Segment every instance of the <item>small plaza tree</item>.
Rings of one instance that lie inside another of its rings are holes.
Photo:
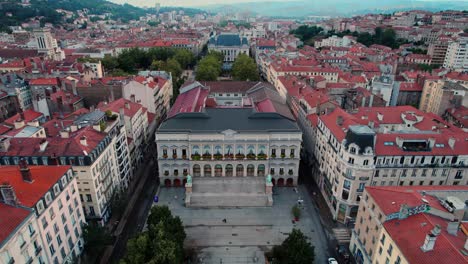
[[[315,256],[314,248],[307,240],[306,236],[298,229],[293,229],[289,236],[285,240],[282,244],[274,247],[272,254],[274,264],[310,264],[314,262]]]
[[[143,232],[134,238],[129,240],[127,244],[127,253],[125,257],[121,262],[127,264],[147,263],[158,264],[176,264],[183,263],[184,255],[184,250],[183,245],[186,235],[181,221],[179,217],[174,217],[167,206],[156,206],[152,208],[147,222],[148,226],[148,231]]]

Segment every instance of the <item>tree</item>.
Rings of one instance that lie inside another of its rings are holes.
[[[83,235],[85,246],[84,245],[85,251],[89,257],[94,258],[98,256],[104,249],[108,245],[112,244],[112,237],[108,232],[105,227],[99,226],[100,225],[90,223],[84,226],[83,231]]]
[[[174,59],[177,60],[177,61],[183,69],[187,69],[190,66],[192,66],[195,60],[195,58],[192,52],[189,51],[184,49],[180,49],[178,50],[177,50],[174,56]]]
[[[274,263],[285,264],[308,264],[313,263],[315,258],[314,247],[308,242],[306,237],[301,231],[297,229],[293,229],[290,234],[282,244],[273,248],[273,257],[275,261]]]
[[[222,54],[219,56],[220,53],[216,52],[209,52],[208,55],[201,59],[197,67],[196,72],[196,80],[203,81],[213,81],[217,80],[217,77],[221,74],[222,60],[223,59]]]
[[[232,71],[232,75],[235,80],[244,81],[255,81],[259,80],[259,76],[258,71],[256,64],[252,58],[251,58],[245,54],[240,54],[236,59],[233,64]]]
[[[184,253],[183,245],[186,235],[181,221],[179,217],[174,217],[167,206],[157,206],[152,208],[147,222],[148,226],[148,231],[142,233],[127,242],[127,254],[121,262],[128,264],[150,263],[155,264],[176,264],[183,263]]]

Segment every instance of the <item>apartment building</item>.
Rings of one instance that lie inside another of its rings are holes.
[[[152,76],[138,76],[124,85],[123,88],[123,98],[142,105],[151,113],[155,114],[158,122],[164,119],[169,111],[170,107],[170,101],[173,95],[173,90],[172,77],[167,73],[164,78],[162,75]]]
[[[449,69],[460,71],[464,71],[468,70],[468,33],[461,33],[455,41],[451,41],[447,49],[446,56],[444,60],[443,67]]]
[[[347,36],[339,37],[335,35],[331,36],[331,37],[317,41],[314,42],[314,47],[318,49],[318,48],[327,47],[348,47],[356,43],[356,42],[353,37],[349,36]]]
[[[21,158],[25,159],[28,164],[49,166],[66,165],[73,165],[73,171],[76,175],[80,197],[83,204],[84,211],[87,221],[95,221],[100,224],[104,224],[110,218],[110,201],[115,191],[121,187],[121,178],[118,163],[116,143],[117,137],[113,137],[111,132],[108,133],[100,132],[100,125],[92,127],[91,126],[80,128],[77,126],[72,126],[70,130],[61,130],[60,136],[51,138],[15,138],[3,137],[0,141],[0,154],[2,157],[0,160],[1,165],[18,165]]]
[[[458,83],[449,81],[441,80],[426,80],[424,83],[419,109],[426,112],[431,112],[440,116],[444,114],[447,109],[452,108],[457,108],[461,106],[468,107],[468,96],[464,96],[468,94],[468,89],[462,85]]]
[[[119,116],[125,126],[126,136],[131,139],[130,142],[130,149],[135,150],[129,154],[132,161],[131,163],[134,168],[142,162],[144,153],[146,146],[147,140],[146,136],[149,125],[148,120],[148,114],[146,109],[140,104],[122,98],[101,106],[100,109],[105,112],[110,111],[114,115]]]
[[[358,264],[381,264],[385,263],[398,264],[421,263],[468,263],[468,256],[462,253],[468,251],[468,224],[466,216],[466,206],[464,201],[468,194],[468,186],[415,186],[387,187],[366,187],[359,207],[356,224],[353,230],[350,245],[350,249]]]
[[[422,112],[410,106],[400,106],[398,107],[378,107],[360,108],[353,114],[348,113],[337,107],[333,112],[318,117],[316,138],[315,157],[319,165],[319,174],[314,177],[320,188],[335,219],[343,223],[354,223],[365,186],[406,186],[429,185],[468,185],[467,178],[468,148],[465,132],[457,127],[450,126],[440,117]]]
[[[75,258],[81,254],[83,248],[82,227],[85,222],[84,215],[78,192],[78,188],[75,175],[70,166],[28,166],[26,159],[21,159],[18,166],[1,166],[0,171],[0,179],[2,183],[0,187],[0,213],[3,219],[2,224],[4,228],[0,236],[0,259],[2,263],[73,263]]]

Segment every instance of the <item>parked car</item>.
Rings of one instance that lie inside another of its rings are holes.
[[[348,248],[344,245],[339,245],[337,249],[337,253],[340,255],[345,259],[349,259],[349,253]]]
[[[338,264],[337,260],[334,258],[329,258],[328,260],[328,264]]]

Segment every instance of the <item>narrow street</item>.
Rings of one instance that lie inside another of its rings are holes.
[[[114,232],[116,239],[110,257],[103,256],[100,263],[118,263],[121,258],[125,255],[126,244],[128,240],[136,235],[143,227],[148,213],[151,207],[153,201],[153,197],[156,192],[159,182],[156,174],[157,164],[148,154],[145,162],[140,165],[145,167],[141,175],[139,175],[139,181],[132,190],[133,194],[130,198],[128,206],[132,207],[127,208],[121,220],[122,222],[122,226],[118,226]],[[134,199],[134,203],[132,204],[132,199]]]

